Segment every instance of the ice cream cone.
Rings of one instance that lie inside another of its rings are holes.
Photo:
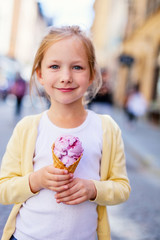
[[[65,166],[60,159],[56,156],[54,152],[54,148],[55,144],[53,144],[52,147],[52,154],[54,166],[56,168],[69,170],[67,171],[73,174],[76,169],[76,167],[77,167],[82,156],[82,153],[81,155],[73,164],[68,167]]]

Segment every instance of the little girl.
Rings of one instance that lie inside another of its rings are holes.
[[[42,85],[51,102],[50,109],[38,115],[26,117],[19,122],[15,128],[4,155],[1,168],[0,183],[0,203],[5,204],[14,204],[3,233],[2,240],[16,239],[19,240],[95,240],[97,235],[99,240],[107,240],[111,239],[106,207],[108,205],[113,205],[121,203],[128,199],[130,191],[130,186],[126,171],[124,151],[120,130],[116,123],[108,115],[98,115],[92,111],[85,109],[84,104],[92,94],[94,97],[100,86],[100,77],[95,58],[94,48],[90,39],[82,32],[78,26],[72,27],[52,28],[42,41],[35,57],[31,77],[31,88],[36,85],[38,87],[36,80]],[[70,173],[66,170],[59,169],[54,167],[53,163],[51,147],[54,141],[61,135],[72,135],[77,137],[82,141],[84,152],[79,164],[74,174]]]

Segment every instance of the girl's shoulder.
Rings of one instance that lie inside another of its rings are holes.
[[[30,128],[34,126],[35,126],[37,127],[39,123],[41,117],[43,113],[41,113],[39,114],[26,116],[19,121],[16,126],[16,128],[25,129],[23,128],[27,129],[25,128]]]
[[[102,128],[104,132],[108,132],[109,134],[109,132],[113,134],[115,134],[122,131],[121,130],[120,128],[114,119],[110,116],[106,114],[98,114],[101,119],[102,123]]]
[[[102,125],[104,128],[107,127],[117,129],[119,129],[119,127],[115,120],[109,115],[105,114],[98,114],[99,118],[100,117],[102,121]]]

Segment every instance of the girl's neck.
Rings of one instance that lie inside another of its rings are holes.
[[[78,106],[72,106],[72,107],[68,105],[62,106],[55,105],[51,105],[51,106],[47,113],[50,120],[53,123],[57,126],[63,128],[74,128],[80,126],[85,120],[87,116],[87,112],[82,104]]]

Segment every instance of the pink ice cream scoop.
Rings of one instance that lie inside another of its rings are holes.
[[[78,137],[75,137],[71,135],[66,135],[59,137],[55,142],[54,151],[55,155],[59,158],[66,167],[68,167],[74,163],[82,154],[84,150],[83,149],[82,144],[79,139]]]

